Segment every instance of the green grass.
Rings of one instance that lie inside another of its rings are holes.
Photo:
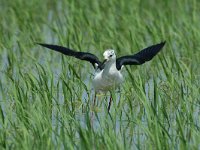
[[[145,2],[137,0],[103,0],[99,1],[87,0],[78,1],[70,0],[55,1],[45,0],[41,1],[37,0],[32,1],[18,0],[1,0],[0,5],[0,105],[0,149],[130,149],[200,149],[200,119],[199,115],[200,105],[200,65],[200,34],[199,30],[200,24],[200,2],[196,0],[177,0],[159,1],[154,0]],[[163,50],[152,61],[140,66],[129,66],[124,68],[125,82],[120,93],[115,93],[110,115],[107,114],[108,96],[98,96],[98,106],[92,108],[94,92],[91,83],[93,71],[89,63],[76,60],[38,46],[33,42],[41,42],[62,45],[78,50],[91,52],[101,57],[105,49],[111,48],[115,49],[118,56],[134,53],[141,49],[165,40],[167,42]]]

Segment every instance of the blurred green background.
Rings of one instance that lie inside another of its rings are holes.
[[[37,0],[30,1],[20,0],[0,0],[0,7],[0,115],[0,149],[200,149],[200,119],[199,115],[200,105],[200,71],[199,67],[200,61],[200,34],[199,30],[200,24],[200,0],[165,0],[161,1],[155,0],[148,1],[134,0],[81,0],[45,0],[41,1]],[[102,53],[109,48],[115,49],[118,56],[126,54],[132,54],[148,46],[165,41],[165,47],[153,60],[141,66],[133,66],[124,68],[125,82],[120,93],[115,93],[114,103],[109,116],[106,110],[109,95],[98,95],[98,106],[92,107],[94,92],[91,85],[91,81],[94,71],[89,63],[70,58],[36,45],[35,42],[54,44],[65,46],[78,51],[87,51],[97,55],[103,59]]]

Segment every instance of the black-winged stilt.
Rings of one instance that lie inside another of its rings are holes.
[[[146,61],[150,61],[162,48],[165,44],[165,42],[161,42],[161,43],[150,46],[133,55],[128,55],[117,58],[116,59],[115,51],[111,49],[106,50],[103,54],[105,60],[101,62],[98,58],[98,57],[93,54],[86,52],[78,52],[62,46],[48,44],[36,43],[42,46],[59,52],[64,54],[68,56],[72,56],[78,59],[87,61],[91,63],[95,69],[95,73],[93,81],[93,84],[95,91],[94,105],[95,105],[96,97],[96,93],[100,91],[106,92],[109,91],[113,90],[119,86],[122,82],[123,81],[123,77],[121,73],[121,69],[122,69],[124,65],[140,65],[146,62]],[[108,112],[109,112],[112,100],[112,94],[111,94],[108,108]]]

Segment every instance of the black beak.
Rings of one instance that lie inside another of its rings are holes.
[[[105,64],[106,61],[107,63],[107,59],[103,59],[105,60],[101,63],[104,64]]]
[[[105,64],[107,61],[107,59],[105,59],[98,67],[101,69],[103,69]]]

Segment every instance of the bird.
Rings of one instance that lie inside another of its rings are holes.
[[[104,60],[102,61],[95,55],[91,53],[88,52],[76,51],[69,48],[57,45],[38,43],[36,43],[44,47],[61,53],[65,55],[74,57],[78,59],[90,62],[94,68],[95,71],[92,83],[93,87],[94,87],[95,93],[93,105],[95,105],[96,99],[96,94],[100,92],[110,92],[110,100],[108,106],[108,113],[110,110],[112,99],[112,95],[111,91],[116,89],[116,88],[120,86],[124,80],[124,78],[121,72],[122,68],[126,65],[141,65],[148,61],[149,61],[156,55],[157,55],[164,46],[166,42],[166,41],[156,44],[152,45],[141,50],[135,54],[122,56],[117,58],[116,53],[115,55],[115,50],[111,49],[109,49],[105,50],[103,54]]]

